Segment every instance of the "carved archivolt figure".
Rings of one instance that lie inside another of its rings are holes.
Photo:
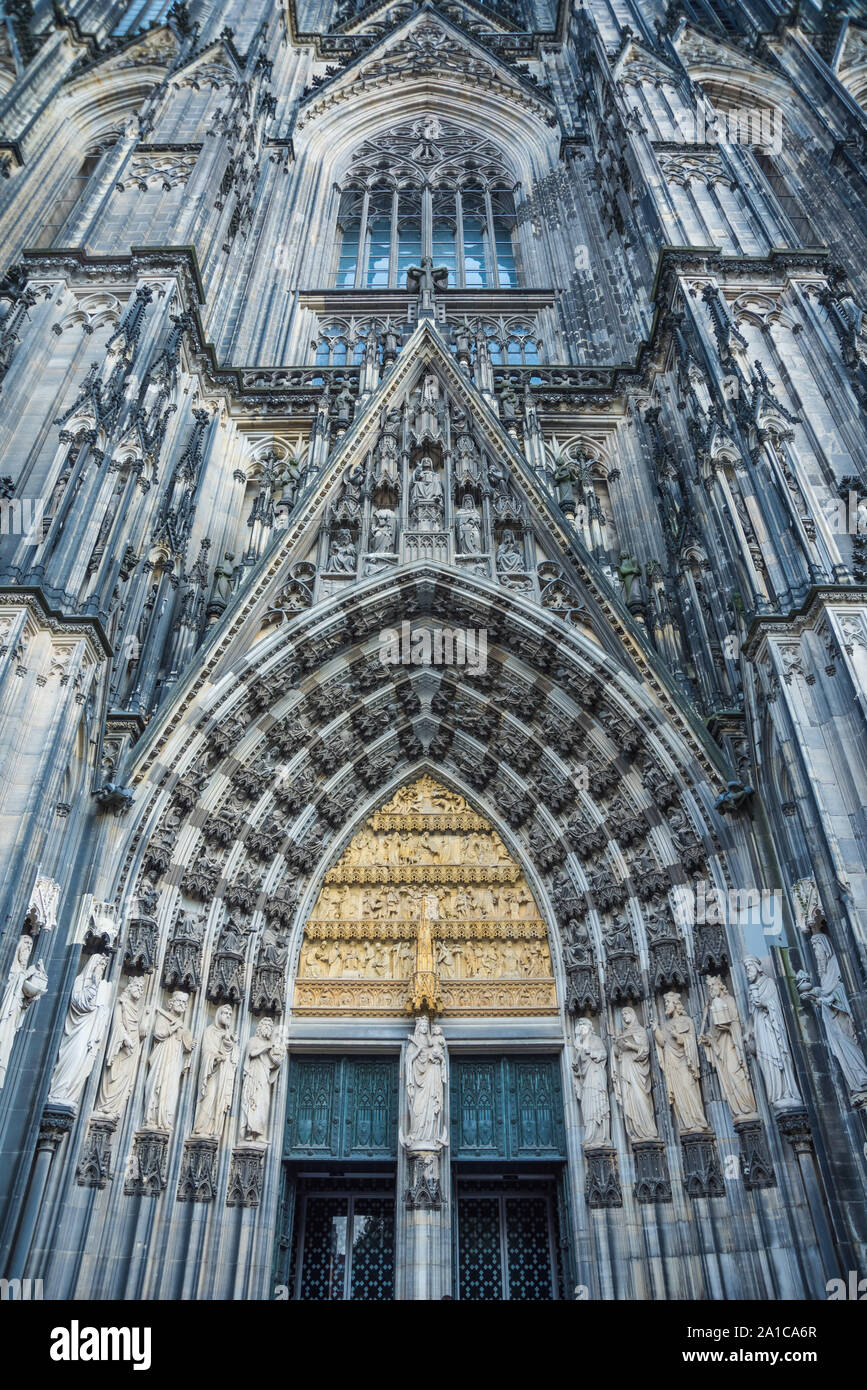
[[[136,976],[119,996],[115,1005],[105,1062],[95,1114],[117,1120],[122,1115],[133,1086],[140,1057],[142,1041],[147,1029],[143,1008],[144,982]]]
[[[480,554],[482,549],[481,536],[481,516],[473,500],[472,496],[468,494],[463,499],[461,507],[455,512],[455,533],[460,554]]]
[[[174,1124],[182,1076],[189,1070],[191,1054],[196,1042],[184,1024],[189,995],[182,991],[175,991],[171,997],[168,1013],[158,1007],[154,1035],[154,1042],[149,1061],[149,1073],[144,1125],[148,1128],[170,1131]]]
[[[270,1018],[264,1018],[259,1022],[255,1035],[249,1040],[242,1084],[241,1103],[242,1118],[241,1139],[261,1142],[267,1132],[272,1090],[285,1054],[285,1048],[282,1041],[274,1036],[274,1024]]]
[[[666,1023],[653,1029],[660,1065],[666,1079],[669,1102],[673,1109],[680,1133],[707,1132],[709,1128],[704,1112],[699,1083],[700,1064],[695,1025],[686,1013],[679,993],[671,992],[664,996]]]
[[[23,1023],[29,1007],[45,993],[48,987],[48,979],[41,961],[31,966],[29,962],[33,947],[33,939],[25,934],[18,942],[0,1007],[0,1089],[2,1089],[16,1035]]]
[[[610,1145],[610,1106],[606,1078],[607,1054],[602,1038],[594,1031],[590,1019],[580,1019],[576,1026],[575,1035],[573,1069],[576,1094],[580,1103],[584,1132],[584,1143],[586,1148]]]
[[[633,1142],[656,1141],[658,1137],[653,1104],[649,1038],[647,1029],[638,1021],[634,1009],[628,1007],[623,1009],[621,1031],[613,1038],[613,1060],[612,1073],[615,1095],[623,1111],[628,1135]]]
[[[700,1038],[717,1073],[724,1094],[733,1116],[736,1120],[756,1117],[756,1104],[745,1057],[741,1027],[736,1004],[720,977],[708,976],[707,983],[710,997],[708,1005],[708,1027]]]
[[[769,1101],[775,1106],[788,1107],[802,1103],[795,1076],[780,1003],[775,984],[767,975],[759,959],[753,955],[743,960],[749,986],[748,994],[751,1013],[748,1043],[755,1054],[765,1085]]]
[[[239,1053],[237,1036],[232,1032],[233,1014],[230,1005],[223,1005],[218,1009],[213,1023],[206,1027],[202,1042],[198,1096],[192,1133],[194,1137],[219,1138],[231,1104]]]
[[[64,1033],[49,1090],[49,1101],[77,1105],[94,1064],[104,1035],[108,1016],[110,986],[103,979],[107,965],[107,957],[101,954],[89,956],[86,964],[74,982],[64,1028]]]
[[[401,1137],[403,1145],[412,1153],[439,1150],[448,1145],[448,1128],[444,1105],[444,1097],[447,1078],[447,1052],[441,1028],[437,1025],[431,1026],[427,1017],[422,1015],[417,1020],[414,1032],[407,1045],[406,1061],[407,1129]]]

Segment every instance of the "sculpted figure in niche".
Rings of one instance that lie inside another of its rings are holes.
[[[107,965],[107,957],[101,954],[91,955],[74,982],[64,1027],[64,1033],[49,1089],[49,1100],[73,1105],[77,1104],[95,1062],[97,1053],[103,1039],[108,1016],[110,986],[103,979]]]
[[[420,1016],[416,1023],[414,1032],[407,1045],[406,1062],[407,1128],[401,1137],[403,1144],[411,1153],[437,1151],[448,1145],[447,1124],[444,1105],[444,1097],[447,1078],[447,1054],[442,1030],[435,1024],[432,1028],[427,1016]]]
[[[371,551],[378,553],[394,553],[396,520],[394,511],[386,508],[379,508],[374,510],[371,518],[370,547]]]
[[[505,574],[523,572],[524,568],[524,560],[523,553],[513,530],[507,528],[503,533],[496,552],[496,565],[498,572]]]
[[[700,1064],[695,1025],[686,1013],[679,993],[671,992],[664,996],[666,1023],[653,1029],[660,1065],[666,1079],[669,1102],[673,1108],[679,1131],[683,1133],[707,1132],[709,1128],[704,1112],[699,1083]]]
[[[658,1137],[653,1105],[649,1039],[647,1029],[638,1021],[634,1008],[623,1008],[621,1030],[613,1039],[613,1079],[615,1095],[623,1111],[628,1136],[632,1142],[656,1141]]]
[[[720,977],[708,976],[707,984],[710,997],[708,1003],[708,1026],[700,1039],[717,1073],[724,1094],[734,1119],[753,1118],[756,1114],[756,1105],[745,1057],[740,1020],[735,1002]]]
[[[3,1086],[16,1034],[22,1025],[29,1007],[47,991],[48,980],[42,961],[31,966],[29,962],[34,943],[30,936],[23,935],[18,942],[0,1007],[0,1090]]]
[[[420,529],[436,529],[442,525],[444,505],[442,485],[434,470],[432,459],[425,455],[413,471],[410,492],[410,512],[413,524]]]
[[[357,553],[355,544],[349,528],[340,528],[331,543],[328,565],[328,570],[333,573],[354,574],[356,569]]]
[[[194,1137],[220,1138],[226,1116],[231,1106],[235,1075],[239,1058],[238,1039],[232,1031],[233,1013],[230,1005],[223,1005],[218,1009],[213,1023],[206,1027],[202,1042],[198,1096],[192,1133]]]
[[[760,960],[752,955],[743,960],[748,983],[748,994],[751,1013],[747,1044],[755,1054],[765,1085],[769,1101],[775,1106],[790,1107],[802,1104],[795,1076],[780,1003],[775,984],[765,972]]]
[[[455,512],[455,531],[459,553],[464,554],[480,554],[482,549],[481,536],[481,516],[471,495],[467,494],[463,499],[461,507]]]
[[[243,1077],[241,1099],[242,1122],[241,1127],[241,1139],[249,1141],[262,1142],[267,1132],[272,1090],[285,1054],[285,1047],[280,1039],[274,1037],[274,1024],[270,1018],[263,1018],[258,1024],[255,1035],[249,1040]]]
[[[171,996],[168,1013],[158,1007],[154,1035],[154,1043],[149,1060],[149,1072],[144,1127],[170,1131],[174,1124],[182,1076],[189,1070],[191,1054],[196,1042],[184,1023],[189,994],[176,990]]]
[[[576,1023],[573,1061],[572,1066],[576,1094],[580,1104],[584,1131],[584,1144],[587,1149],[610,1145],[610,1105],[607,1088],[607,1053],[602,1039],[594,1030],[590,1019],[582,1018]]]
[[[819,976],[819,984],[815,986],[804,971],[798,972],[797,985],[801,997],[811,1001],[820,1011],[825,1027],[828,1045],[840,1065],[849,1091],[855,1096],[867,1092],[867,1066],[856,1038],[849,1002],[843,983],[839,964],[828,936],[822,933],[814,933],[811,938],[811,945]]]
[[[122,1115],[133,1086],[140,1057],[142,1041],[147,1031],[147,1019],[143,1009],[144,984],[140,976],[131,980],[116,1002],[95,1115],[118,1119]]]

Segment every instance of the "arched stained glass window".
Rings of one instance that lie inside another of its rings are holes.
[[[431,256],[435,267],[447,269],[449,287],[517,287],[515,185],[502,154],[490,141],[433,116],[404,123],[363,144],[356,152],[342,185],[336,277],[337,288],[399,288],[405,286],[408,268]]]

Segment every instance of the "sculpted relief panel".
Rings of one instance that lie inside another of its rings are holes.
[[[444,1014],[531,1014],[556,1012],[554,981],[545,925],[521,872],[498,834],[458,796],[426,776],[400,791],[362,827],[328,874],[305,931],[295,989],[294,1012],[301,1014],[399,1014],[412,1010],[420,979],[435,993]]]

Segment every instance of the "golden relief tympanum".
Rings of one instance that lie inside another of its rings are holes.
[[[425,1010],[454,1015],[555,1013],[555,991],[546,929],[524,877],[497,832],[459,796],[427,776],[400,790],[364,824],[329,871],[305,931],[294,995],[295,1014],[400,1014]]]

